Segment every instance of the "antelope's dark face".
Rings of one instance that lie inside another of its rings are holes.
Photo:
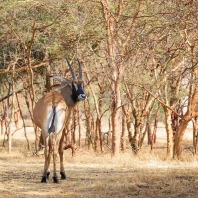
[[[80,83],[72,82],[72,99],[76,102],[83,100],[87,99],[86,98],[86,94],[84,92],[83,88],[83,84],[82,79]]]

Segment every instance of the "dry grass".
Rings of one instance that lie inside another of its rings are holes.
[[[134,156],[129,148],[125,153],[116,158],[112,158],[108,151],[102,154],[91,153],[78,149],[76,157],[71,157],[71,150],[67,150],[64,154],[65,168],[67,179],[61,181],[57,184],[52,183],[51,176],[47,184],[40,184],[43,169],[44,155],[37,156],[32,155],[32,151],[27,151],[25,139],[21,140],[15,139],[13,142],[13,150],[12,154],[7,154],[7,149],[0,146],[0,197],[22,198],[23,197],[59,197],[85,198],[110,197],[114,198],[136,197],[142,198],[147,197],[197,197],[198,191],[197,160],[188,149],[183,151],[183,160],[165,160],[166,148],[164,142],[158,142],[152,155],[146,145],[140,152],[138,156]],[[191,141],[185,141],[186,146],[191,145]]]

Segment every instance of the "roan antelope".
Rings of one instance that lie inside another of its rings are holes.
[[[41,130],[44,141],[45,150],[44,153],[45,156],[44,171],[41,181],[42,183],[46,183],[46,179],[50,178],[49,177],[50,171],[50,163],[51,155],[53,155],[53,164],[54,168],[53,181],[58,184],[58,178],[56,172],[56,158],[58,151],[60,158],[60,169],[61,179],[66,179],[63,162],[63,143],[64,135],[63,130],[69,119],[73,108],[74,108],[78,101],[85,100],[86,96],[83,90],[82,68],[78,59],[77,58],[79,71],[79,75],[78,80],[76,77],[70,63],[66,60],[70,70],[73,80],[71,81],[68,80],[59,76],[51,76],[55,79],[61,82],[61,84],[57,91],[53,90],[47,93],[40,99],[39,99],[34,108],[33,112],[33,116],[34,122]]]

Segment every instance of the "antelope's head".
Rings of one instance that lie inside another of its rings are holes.
[[[57,85],[53,86],[53,90],[61,90],[62,93],[66,101],[68,97],[71,97],[72,99],[75,103],[81,100],[85,100],[86,98],[86,94],[84,92],[83,87],[82,72],[82,68],[78,59],[77,58],[79,73],[79,75],[77,79],[76,77],[73,70],[71,65],[67,59],[66,60],[66,61],[69,67],[72,77],[72,81],[70,81],[62,77],[57,75],[53,76],[50,77],[52,77],[62,83],[60,84],[62,85]],[[66,86],[71,86],[71,94],[67,91],[65,89]],[[66,91],[68,93],[63,93]]]
[[[83,87],[82,72],[82,68],[80,62],[77,57],[77,59],[79,72],[79,75],[77,79],[76,77],[73,70],[71,65],[67,59],[66,60],[66,61],[68,64],[72,77],[73,81],[72,79],[72,96],[71,96],[75,103],[76,102],[77,102],[81,100],[85,100],[86,98],[86,94],[84,92]]]

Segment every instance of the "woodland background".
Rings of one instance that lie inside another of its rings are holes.
[[[66,130],[66,142],[74,147],[85,145],[83,149],[93,150],[97,152],[104,151],[104,147],[109,149],[113,156],[118,156],[120,152],[124,152],[127,146],[131,147],[133,153],[137,154],[141,149],[144,139],[151,146],[146,148],[152,150],[155,143],[157,130],[159,121],[165,124],[167,137],[166,146],[166,158],[177,157],[179,160],[182,156],[182,147],[183,137],[189,122],[192,121],[193,127],[192,152],[196,154],[197,142],[198,113],[197,109],[198,91],[197,83],[198,77],[198,1],[188,0],[179,1],[173,0],[125,0],[75,0],[60,0],[20,1],[14,0],[6,1],[0,0],[0,7],[0,109],[1,135],[4,135],[3,145],[8,144],[9,152],[11,152],[12,144],[12,127],[16,127],[15,132],[23,126],[26,135],[26,126],[32,125],[32,110],[37,100],[56,83],[51,80],[50,75],[58,74],[64,77],[70,78],[69,70],[65,62],[66,57],[77,70],[76,55],[80,60],[83,68],[84,90],[88,97],[85,102],[81,102],[76,109]],[[26,136],[28,147],[31,147]]]

